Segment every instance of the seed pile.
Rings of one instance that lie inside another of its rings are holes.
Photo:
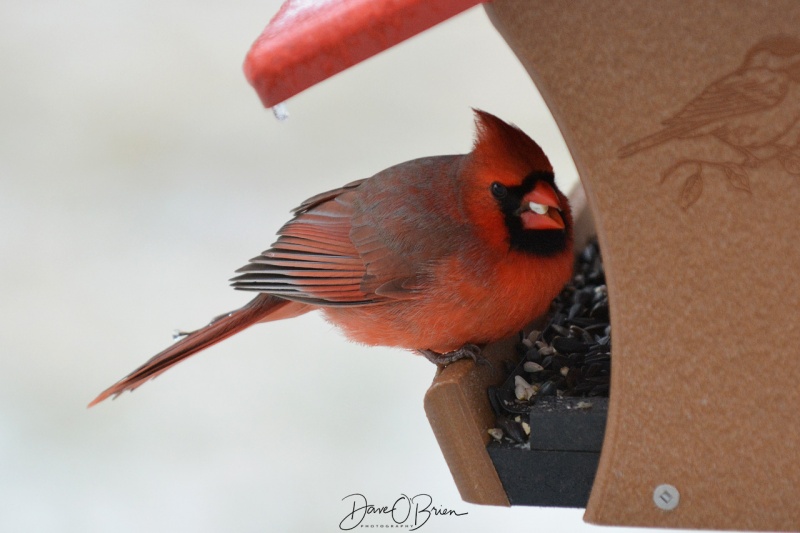
[[[521,360],[503,384],[489,389],[490,400],[497,416],[497,426],[491,430],[493,438],[501,440],[498,430],[502,430],[503,436],[519,443],[527,442],[530,429],[524,426],[528,414],[538,398],[550,396],[587,397],[608,397],[611,365],[611,329],[609,321],[608,297],[601,255],[597,241],[591,241],[577,258],[573,278],[552,303],[549,315],[542,331],[533,331],[517,345]]]

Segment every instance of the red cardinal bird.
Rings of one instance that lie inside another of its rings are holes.
[[[480,346],[515,333],[544,312],[572,274],[572,219],[566,197],[556,188],[551,165],[540,147],[520,130],[487,113],[476,110],[477,139],[470,154],[421,158],[392,167],[374,176],[313,197],[294,210],[294,217],[282,227],[272,247],[250,261],[232,281],[234,288],[260,293],[244,307],[219,317],[169,347],[98,396],[90,405],[138,386],[186,358],[254,324],[293,317],[317,309],[352,340],[369,345],[394,346],[414,350],[441,365],[464,357],[479,358]]]

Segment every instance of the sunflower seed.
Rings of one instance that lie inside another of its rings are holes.
[[[529,383],[521,376],[515,376],[514,382],[515,384],[515,395],[518,400],[524,401],[528,401],[532,396],[536,395],[536,391],[533,386]]]
[[[542,396],[551,396],[556,394],[557,388],[557,384],[552,381],[547,381],[540,387],[539,394]]]
[[[557,337],[553,340],[552,347],[558,352],[563,354],[576,352],[583,353],[589,350],[589,345],[573,337]]]
[[[544,368],[543,366],[537,363],[530,361],[528,361],[524,363],[523,368],[526,372],[533,373],[539,372],[543,370]]]
[[[584,307],[581,303],[574,303],[570,308],[567,317],[568,321],[573,319],[583,311]]]
[[[497,421],[499,426],[507,437],[517,443],[522,444],[527,441],[527,437],[521,424],[520,423],[505,417],[500,417]]]
[[[551,356],[556,353],[556,349],[552,346],[544,346],[543,348],[539,349],[538,354],[543,357],[550,356]]]
[[[526,348],[530,348],[533,347],[533,342],[529,339],[528,338],[524,338],[521,342]]]
[[[569,329],[566,327],[556,324],[552,324],[551,327],[559,336],[565,337],[569,336]]]

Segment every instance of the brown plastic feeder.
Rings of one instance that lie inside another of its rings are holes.
[[[585,519],[600,524],[763,530],[800,530],[800,419],[799,398],[800,294],[799,263],[800,196],[800,2],[587,1],[567,4],[500,0],[486,6],[492,20],[535,81],[560,126],[578,168],[595,219],[606,266],[614,337],[611,397],[605,440]],[[471,486],[459,486],[465,499],[483,491]]]
[[[582,0],[569,3],[498,0],[486,6],[491,19],[530,74],[562,129],[586,190],[605,261],[614,336],[611,393],[605,439],[585,518],[599,524],[762,530],[800,530],[800,314],[800,249],[796,242],[800,230],[800,1],[719,0],[713,1]],[[492,419],[485,387],[501,378],[470,362],[457,362],[438,374],[424,401],[432,426],[464,500],[505,506],[509,502],[484,449]],[[292,95],[291,91],[273,100],[266,93],[282,73],[266,67],[269,28],[252,53],[259,56],[248,64],[248,75],[268,106]],[[414,32],[443,19],[436,5],[450,2],[392,2],[426,14],[414,20]],[[376,38],[370,19],[361,31],[348,23],[334,52],[352,64],[345,38]],[[286,45],[313,42],[301,27],[285,24],[279,36]],[[509,344],[498,343],[486,349],[511,354]],[[320,70],[313,77],[314,83],[331,74]],[[370,4],[341,0],[341,7]],[[312,59],[295,63],[313,66]]]

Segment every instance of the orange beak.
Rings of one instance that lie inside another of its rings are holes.
[[[531,192],[524,197],[520,208],[520,216],[522,220],[522,224],[525,229],[542,230],[565,229],[565,224],[560,212],[561,206],[557,195],[553,186],[544,181],[539,181]]]

